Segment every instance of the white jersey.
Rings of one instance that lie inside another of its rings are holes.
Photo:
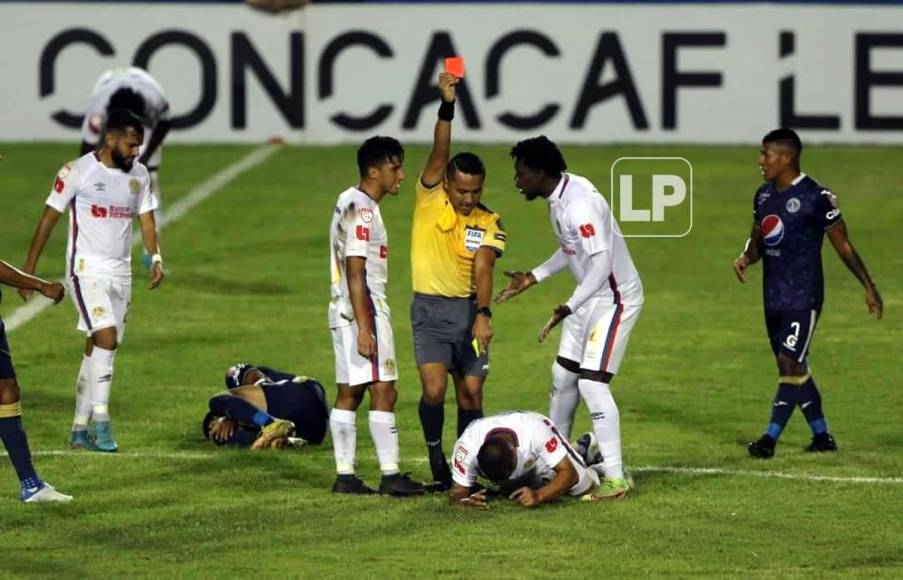
[[[329,327],[334,328],[351,325],[355,319],[349,293],[346,268],[346,258],[355,256],[366,258],[366,280],[368,295],[373,313],[389,316],[389,310],[386,298],[388,241],[387,234],[377,203],[361,190],[353,187],[343,192],[339,197],[335,207],[330,232],[331,299],[329,307]]]
[[[82,126],[82,140],[92,145],[97,145],[106,123],[107,108],[111,97],[118,89],[125,88],[133,90],[145,99],[146,110],[143,119],[145,123],[145,140],[140,153],[142,153],[159,121],[169,119],[169,104],[156,80],[145,71],[135,67],[111,69],[103,73],[93,89],[91,99]]]
[[[66,270],[68,276],[80,275],[131,278],[132,219],[158,208],[158,201],[150,186],[150,177],[146,168],[136,161],[129,172],[104,166],[93,151],[64,166],[57,175],[45,204],[62,213],[69,209],[69,231]]]
[[[535,470],[535,475],[547,481],[555,476],[554,468],[570,454],[572,458],[579,466],[583,464],[568,443],[560,436],[550,419],[538,413],[530,412],[512,411],[472,421],[456,443],[452,457],[452,479],[458,484],[465,487],[473,486],[477,477],[482,475],[479,469],[477,456],[484,442],[490,435],[501,432],[512,434],[517,450],[517,464],[509,479],[515,480]]]
[[[548,198],[551,224],[560,248],[567,258],[569,268],[578,284],[582,282],[590,267],[590,256],[609,250],[612,266],[611,274],[599,293],[615,302],[630,305],[639,305],[643,303],[643,288],[625,241],[606,201],[589,180],[580,176],[565,173],[554,191]]]

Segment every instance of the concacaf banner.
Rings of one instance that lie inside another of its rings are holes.
[[[559,141],[577,143],[632,142],[755,143],[774,126],[795,126],[809,142],[903,143],[903,8],[891,6],[805,6],[689,4],[613,5],[479,4],[313,6],[278,17],[257,13],[241,5],[54,4],[42,3],[0,3],[0,140],[75,140],[93,86],[104,69],[130,65],[144,67],[161,83],[170,102],[175,127],[171,139],[190,142],[249,142],[279,136],[296,143],[351,143],[375,133],[394,135],[406,142],[429,141],[437,107],[436,77],[446,56],[461,55],[465,61],[465,79],[459,87],[455,139],[479,142],[508,142],[542,132]]]

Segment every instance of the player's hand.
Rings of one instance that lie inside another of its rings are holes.
[[[547,337],[551,330],[561,322],[561,321],[572,313],[570,309],[566,304],[555,306],[552,316],[540,332],[539,337],[539,343],[543,342]]]
[[[745,283],[746,279],[745,278],[746,269],[747,269],[750,263],[748,256],[744,253],[739,256],[733,263],[733,268],[736,275],[738,279],[741,283]]]
[[[488,317],[478,314],[477,313],[472,329],[472,337],[476,340],[479,347],[479,355],[482,355],[486,351],[493,336],[493,330],[491,321]]]
[[[20,297],[21,297],[23,301],[27,301],[27,300],[30,296],[32,294],[33,290],[21,288],[17,290]]]
[[[63,286],[60,282],[41,283],[40,293],[46,297],[53,300],[56,305],[65,297],[65,291]]]
[[[377,343],[375,335],[368,329],[361,329],[358,334],[357,346],[358,354],[364,358],[371,359],[377,354]]]
[[[457,503],[464,506],[480,509],[490,509],[487,502],[486,489],[482,489],[478,491],[458,500]]]
[[[525,507],[537,507],[541,502],[540,497],[536,490],[528,487],[521,487],[513,492],[509,497]]]
[[[151,281],[149,285],[149,289],[155,289],[160,286],[165,276],[163,268],[161,262],[156,262],[152,265],[151,274]]]
[[[865,300],[870,314],[875,314],[877,320],[881,320],[883,313],[883,301],[877,288],[874,284],[870,284],[866,289],[866,293]]]
[[[231,438],[235,431],[236,423],[227,418],[223,417],[213,423],[210,429],[210,436],[217,441],[223,442]]]
[[[533,285],[538,284],[532,272],[514,271],[504,271],[503,274],[507,277],[511,279],[507,287],[501,290],[494,298],[494,303],[502,303],[518,295]]]
[[[459,78],[449,73],[443,72],[440,73],[438,82],[441,99],[446,102],[452,102],[455,100],[456,90],[456,85],[460,82]]]

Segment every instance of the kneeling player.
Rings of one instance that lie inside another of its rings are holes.
[[[450,494],[451,503],[486,508],[486,490],[473,491],[477,477],[485,477],[526,508],[549,502],[564,494],[595,499],[589,492],[599,486],[600,480],[596,470],[601,457],[592,435],[587,433],[583,457],[560,435],[557,428],[548,418],[534,412],[508,412],[473,421],[456,442],[452,459],[452,474],[453,482]]]
[[[206,437],[218,445],[249,446],[256,449],[271,447],[281,448],[291,445],[318,444],[323,441],[327,429],[329,411],[323,387],[316,381],[307,377],[290,374],[267,367],[238,363],[226,372],[225,383],[230,392],[217,394],[209,400],[210,412],[205,416],[202,427]]]

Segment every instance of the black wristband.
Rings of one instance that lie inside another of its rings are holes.
[[[477,309],[477,314],[485,316],[487,318],[492,318],[492,313],[489,307],[488,306],[484,306]]]
[[[449,102],[442,100],[438,112],[438,118],[443,121],[451,122],[454,118],[455,106],[455,101]]]

